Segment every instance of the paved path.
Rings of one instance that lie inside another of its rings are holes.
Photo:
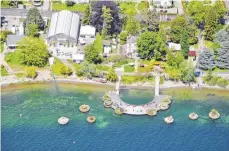
[[[0,55],[0,63],[2,66],[3,64],[6,70],[7,70],[8,74],[14,74],[14,71],[12,69],[5,60],[5,55],[6,49],[4,49],[4,50]]]

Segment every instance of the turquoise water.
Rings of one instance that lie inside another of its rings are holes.
[[[167,150],[174,151],[229,151],[229,91],[220,91],[181,89],[170,89],[162,91],[163,94],[173,94],[173,103],[170,109],[163,112],[159,112],[156,117],[123,115],[119,116],[115,115],[111,109],[105,109],[102,104],[101,98],[105,92],[109,90],[109,87],[90,86],[78,85],[69,85],[59,84],[61,90],[57,93],[53,85],[42,84],[15,86],[2,89],[2,151],[60,151],[64,150],[75,151],[154,151],[163,151]],[[122,99],[128,102],[134,102],[139,104],[149,101],[152,97],[152,93],[145,90],[127,91],[121,93]],[[212,108],[216,108],[221,114],[221,118],[215,121],[208,119],[208,113]],[[64,126],[58,125],[57,120],[61,116],[67,116],[70,120],[69,124]],[[80,113],[79,106],[84,103],[90,105],[91,109],[89,113]],[[171,126],[164,123],[163,118],[173,114],[175,121]],[[199,119],[195,121],[188,120],[188,114],[194,111],[199,114]],[[88,124],[86,118],[90,115],[95,115],[97,119],[96,123],[92,124]],[[140,98],[138,101],[130,98]],[[22,113],[22,117],[18,116]]]

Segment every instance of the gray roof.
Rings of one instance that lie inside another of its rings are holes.
[[[78,14],[72,13],[73,12],[66,10],[65,10],[52,14],[50,26],[48,34],[48,37],[54,36],[58,34],[64,34],[73,38],[77,39],[79,32],[80,20],[80,16]]]
[[[128,37],[127,38],[127,42],[128,44],[132,43],[136,43],[136,42],[138,38],[138,36],[130,36]]]
[[[16,46],[18,42],[19,42],[26,36],[22,35],[8,35],[7,38],[6,42],[7,46]]]

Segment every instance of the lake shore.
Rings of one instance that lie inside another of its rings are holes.
[[[14,76],[8,76],[6,77],[1,77],[1,88],[3,88],[11,85],[20,84],[24,84],[29,83],[27,84],[38,83],[50,83],[54,81],[52,78],[39,78],[35,79],[27,78],[20,78],[20,79]],[[160,85],[160,88],[163,89],[171,88],[188,87],[186,88],[190,87],[194,89],[198,88],[218,89],[229,90],[229,86],[225,88],[224,88],[217,86],[211,86],[204,84],[199,85],[199,88],[198,86],[197,84],[191,84],[190,86],[181,82],[165,81],[164,83]],[[72,78],[56,78],[56,82],[58,83],[75,84],[79,83],[80,84],[99,85],[101,86],[103,85],[108,86],[115,87],[115,83],[107,82],[108,83],[103,83],[93,80],[88,79]],[[123,89],[127,89],[132,88],[145,89],[154,88],[154,86],[152,83],[148,82],[144,83],[141,83],[137,82],[139,83],[127,84],[123,84],[122,82],[121,87]]]

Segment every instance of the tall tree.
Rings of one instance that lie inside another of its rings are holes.
[[[184,30],[182,33],[180,44],[181,46],[181,51],[184,57],[186,58],[188,56],[189,46],[188,35],[186,31]]]
[[[131,35],[137,35],[139,32],[140,28],[140,24],[132,17],[131,17],[127,20],[126,27],[125,28],[128,34]]]
[[[112,20],[113,20],[111,15],[111,11],[109,7],[108,9],[105,5],[102,9],[104,21],[103,28],[103,34],[106,36],[111,35],[111,28]]]
[[[94,45],[89,45],[87,46],[86,46],[84,50],[85,52],[85,59],[90,63],[95,63],[93,64],[101,63],[102,59],[100,55],[99,56],[99,51],[95,49]]]
[[[167,62],[167,64],[173,68],[178,69],[180,65],[184,60],[184,58],[181,52],[174,53],[170,52],[168,52],[166,56]]]
[[[145,29],[149,31],[158,31],[159,29],[159,16],[157,12],[155,11],[144,10],[141,14],[140,22],[143,29]]]
[[[87,5],[85,10],[84,13],[82,21],[84,25],[90,25],[91,14],[91,10],[90,5]]]
[[[218,22],[216,11],[212,8],[207,12],[205,22],[206,22],[205,25],[205,33],[204,31],[205,39],[208,40],[213,41],[215,32],[216,30],[217,24],[217,20]]]
[[[38,25],[36,24],[28,24],[27,28],[26,26],[26,31],[25,32],[27,36],[31,36],[34,37],[38,35]]]
[[[200,55],[198,62],[198,63],[197,67],[204,70],[211,70],[215,68],[214,54],[215,53],[209,50],[204,50]]]
[[[205,10],[205,8],[202,2],[200,1],[190,1],[187,6],[186,8],[186,12],[193,20],[196,25],[199,25],[204,22]]]
[[[20,42],[19,42],[17,50],[21,53],[21,62],[26,65],[29,66],[33,66],[44,67],[47,63],[48,58],[49,56],[46,44],[45,44],[44,40],[40,39],[41,38],[26,37]]]
[[[219,18],[223,17],[226,13],[227,11],[224,4],[223,5],[224,2],[219,0],[217,1],[216,1],[213,7],[216,12],[217,16],[217,18]]]
[[[96,31],[99,32],[101,32],[103,27],[104,19],[102,9],[105,6],[111,10],[110,12],[112,17],[111,30],[111,35],[120,33],[120,32],[122,29],[122,21],[120,19],[119,11],[120,11],[118,6],[117,5],[117,4],[112,1],[96,1],[98,2],[93,2],[92,9],[93,12],[91,18],[91,24],[96,27]]]
[[[167,38],[166,36],[166,32],[162,29],[160,29],[157,36],[156,41],[156,46],[155,53],[154,55],[155,59],[160,59],[164,58],[168,49],[166,43]]]
[[[153,32],[145,32],[141,34],[139,39],[137,39],[137,46],[138,54],[139,54],[141,58],[147,59],[151,59],[154,55],[156,47],[157,40],[156,42],[157,33]]]
[[[222,69],[229,69],[229,41],[227,42],[225,42],[221,43],[222,47],[223,48],[217,49],[218,53],[218,56],[216,64],[217,66],[218,67]]]
[[[44,27],[44,22],[39,11],[36,7],[32,7],[34,8],[29,9],[27,16],[26,22],[26,26],[28,26],[30,24],[37,24],[39,29],[43,29]]]
[[[115,73],[114,69],[110,69],[108,72],[107,77],[108,80],[112,82],[116,82],[118,78],[117,74]]]

